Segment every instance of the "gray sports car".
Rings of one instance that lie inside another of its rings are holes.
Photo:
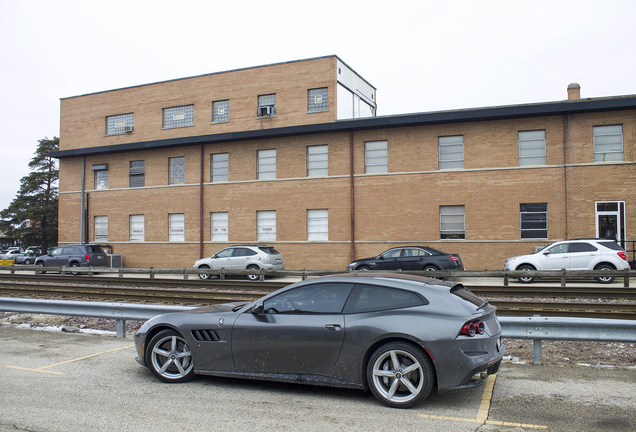
[[[149,369],[159,380],[171,383],[188,381],[195,374],[290,382],[370,390],[382,402],[390,407],[406,408],[422,402],[436,385],[439,392],[475,387],[484,383],[487,376],[497,372],[505,350],[501,341],[501,327],[495,315],[495,307],[480,299],[462,285],[418,276],[387,274],[362,274],[358,273],[323,277],[299,282],[267,295],[253,303],[213,305],[155,317],[146,322],[134,336],[138,362]]]

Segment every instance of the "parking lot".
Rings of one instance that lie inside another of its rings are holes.
[[[434,393],[423,404],[408,410],[391,409],[379,404],[371,394],[358,391],[275,383],[206,377],[197,377],[190,383],[169,385],[158,382],[149,372],[134,361],[135,353],[131,338],[118,339],[112,334],[70,334],[59,332],[27,330],[3,324],[0,328],[0,381],[2,385],[2,402],[0,406],[0,431],[115,431],[169,430],[192,431],[212,430],[367,431],[387,430],[432,431],[511,431],[539,430],[562,431],[611,431],[636,430],[636,368],[555,367],[507,364],[484,387],[465,392],[441,395]]]

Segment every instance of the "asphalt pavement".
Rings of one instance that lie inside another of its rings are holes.
[[[209,377],[198,377],[186,384],[162,384],[134,361],[135,353],[130,335],[125,339],[118,339],[111,333],[98,334],[27,330],[11,325],[1,325],[0,330],[0,432],[125,431],[168,430],[173,431],[379,431],[383,430],[400,431],[636,431],[636,368],[550,367],[505,363],[496,377],[491,377],[485,387],[449,394],[432,394],[423,404],[408,410],[391,409],[382,405],[368,392],[320,387]]]

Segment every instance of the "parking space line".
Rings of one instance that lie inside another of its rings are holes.
[[[543,425],[538,425],[488,420],[489,410],[492,398],[494,386],[497,377],[497,373],[488,377],[484,390],[477,415],[476,419],[466,418],[445,416],[422,414],[418,417],[441,420],[473,423],[486,424],[511,427],[522,427],[528,429],[548,429],[548,427]]]
[[[37,368],[28,368],[16,366],[4,366],[7,368],[17,369],[30,371],[37,372],[59,375],[63,375],[64,373],[45,370],[54,367],[73,362],[75,362],[87,359],[105,354],[110,353],[117,351],[134,347],[134,345],[130,345],[123,347],[114,349],[90,355],[75,359],[69,360],[62,362]]]

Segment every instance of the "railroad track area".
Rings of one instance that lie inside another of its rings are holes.
[[[78,276],[28,275],[3,275],[0,281],[0,296],[11,296],[31,298],[118,302],[158,304],[203,305],[234,302],[250,302],[266,294],[289,284],[289,281],[270,281],[254,282],[237,279],[213,280],[143,279],[135,278],[91,278]],[[537,286],[499,286],[471,285],[469,281],[464,284],[479,296],[488,299],[491,304],[497,306],[499,316],[561,316],[620,319],[636,319],[636,288],[583,286],[579,287]]]

